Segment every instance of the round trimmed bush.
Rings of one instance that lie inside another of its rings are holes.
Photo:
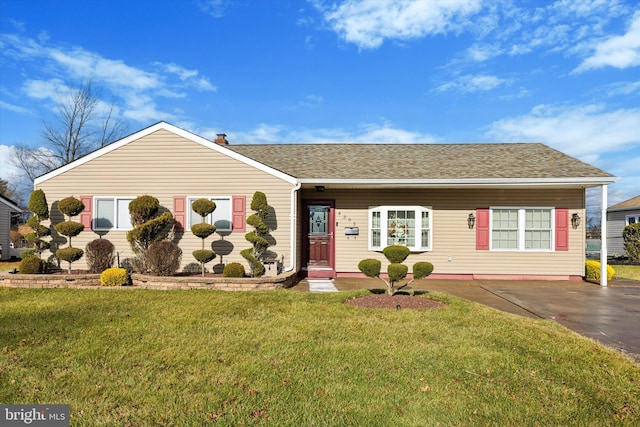
[[[393,283],[402,280],[407,276],[408,272],[408,266],[403,264],[395,263],[391,263],[387,268],[387,272],[389,277],[389,281]]]
[[[131,283],[129,274],[126,269],[122,268],[108,268],[101,273],[100,278],[100,282],[101,286],[125,286]]]
[[[74,237],[81,233],[84,229],[84,225],[78,222],[70,221],[66,221],[64,222],[58,223],[55,227],[59,234],[70,237]]]
[[[413,265],[413,275],[414,279],[421,279],[428,276],[433,272],[434,268],[433,264],[429,262],[418,262]]]
[[[71,217],[79,215],[83,211],[85,207],[82,201],[71,196],[63,199],[58,202],[58,210],[65,215]]]
[[[599,261],[591,260],[587,260],[585,263],[585,276],[586,280],[594,282],[600,283],[601,279],[600,273],[601,271],[601,264]],[[615,273],[615,271],[611,265],[607,265],[607,279],[611,280]]]
[[[410,253],[410,249],[408,247],[399,245],[391,245],[383,248],[383,254],[391,264],[400,263],[404,262]]]
[[[214,251],[206,249],[200,249],[192,252],[193,257],[198,261],[201,263],[205,264],[209,262],[215,258],[216,257],[216,253]]]
[[[85,248],[85,253],[87,261],[89,272],[96,274],[100,273],[107,269],[112,267],[114,262],[114,253],[115,247],[108,239],[95,239],[87,244]]]
[[[216,209],[216,204],[212,200],[204,198],[200,198],[202,199],[198,199],[192,203],[192,210],[201,216],[205,217],[211,213]]]
[[[56,256],[60,259],[71,263],[76,261],[83,257],[84,252],[82,249],[71,247],[67,247],[56,250]]]
[[[368,277],[379,277],[381,270],[381,261],[374,259],[365,259],[360,261],[358,265],[358,269]]]
[[[19,268],[19,274],[36,274],[43,273],[45,268],[45,264],[43,260],[36,256],[33,256],[22,259],[20,263]]]
[[[226,264],[223,270],[223,277],[229,277],[240,278],[245,277],[245,269],[243,265],[239,263],[235,262],[230,263]]]
[[[191,226],[191,230],[194,235],[202,239],[204,239],[208,237],[216,231],[216,226],[210,224],[204,223],[198,223]]]
[[[182,250],[174,243],[166,240],[154,242],[149,248],[145,256],[149,269],[153,272],[160,276],[173,276],[178,270],[181,264]]]
[[[21,259],[25,259],[31,257],[38,257],[38,255],[35,249],[29,249],[20,253],[20,257]]]

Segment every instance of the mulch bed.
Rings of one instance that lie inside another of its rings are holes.
[[[373,295],[358,297],[347,300],[345,303],[352,306],[363,308],[386,309],[403,309],[424,310],[437,308],[442,306],[445,304],[425,297],[405,295],[397,295],[391,296],[387,294],[375,294]]]

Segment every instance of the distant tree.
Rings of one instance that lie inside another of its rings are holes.
[[[201,198],[193,202],[192,207],[193,211],[201,216],[201,222],[191,226],[191,230],[194,235],[202,239],[202,245],[201,249],[193,251],[192,254],[196,260],[200,263],[202,276],[204,277],[205,271],[205,264],[215,258],[216,254],[213,250],[205,249],[205,239],[215,232],[217,228],[215,225],[212,225],[205,222],[206,216],[212,213],[216,208],[216,204],[211,200],[205,198]]]
[[[68,272],[71,273],[71,264],[81,258],[85,252],[81,249],[72,247],[71,239],[81,233],[84,229],[84,225],[78,222],[71,221],[71,218],[78,215],[83,211],[85,207],[81,200],[72,197],[68,197],[58,201],[58,210],[69,218],[65,221],[57,224],[55,227],[58,233],[68,238],[68,247],[56,250],[56,256],[60,259],[68,262]]]
[[[96,149],[104,146],[124,136],[127,130],[124,121],[114,115],[116,108],[113,102],[108,108],[104,109],[97,93],[93,88],[91,80],[81,82],[80,85],[65,95],[59,95],[57,111],[53,120],[43,122],[42,138],[47,142],[45,147],[33,149],[23,144],[16,146],[16,153],[12,163],[21,171],[23,176],[32,181],[37,177],[54,169],[69,163]]]
[[[17,202],[17,194],[15,190],[8,181],[5,180],[0,178],[0,195],[1,195],[13,201]]]

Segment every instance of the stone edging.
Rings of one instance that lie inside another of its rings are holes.
[[[139,274],[131,274],[132,286],[120,287],[100,287],[99,274],[54,275],[48,274],[31,274],[27,275],[0,273],[0,287],[29,288],[88,288],[111,289],[137,289],[178,290],[204,289],[215,290],[268,290],[293,287],[298,281],[296,272],[291,272],[272,277],[250,278],[224,278],[220,277],[212,278],[194,276],[188,277],[162,277]]]

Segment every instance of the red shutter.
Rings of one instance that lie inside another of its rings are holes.
[[[480,208],[476,210],[476,250],[489,250],[490,246],[490,210],[487,208]]]
[[[174,230],[173,231],[183,233],[186,222],[186,196],[174,196],[173,201]]]
[[[92,220],[93,196],[80,196],[79,199],[84,205],[84,210],[80,214],[80,221],[84,226],[84,231],[88,231],[92,230]]]
[[[232,230],[242,232],[246,231],[246,196],[232,196]]]
[[[560,209],[556,207],[555,212],[555,251],[569,251],[569,210],[565,208]]]

